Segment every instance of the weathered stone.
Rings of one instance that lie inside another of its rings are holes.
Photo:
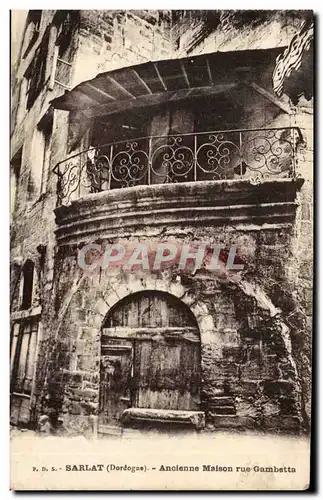
[[[83,379],[83,373],[81,372],[70,372],[69,377],[69,383],[70,385],[74,385],[79,386],[81,383]]]
[[[234,362],[238,363],[242,361],[243,357],[243,347],[241,346],[224,346],[222,350],[222,352],[224,359]]]
[[[299,418],[296,416],[284,416],[284,418],[281,417],[283,416],[276,416],[270,415],[269,417],[265,416],[263,420],[265,427],[269,429],[274,429],[287,431],[286,430],[292,431],[295,430],[300,430],[301,425],[300,422]]]
[[[264,393],[269,396],[283,395],[287,395],[291,393],[295,388],[295,383],[290,381],[285,381],[281,380],[279,381],[264,381]]]
[[[215,407],[222,406],[226,406],[234,405],[234,399],[230,396],[213,396],[208,398],[208,402]]]
[[[241,417],[250,417],[257,418],[258,414],[258,410],[256,406],[254,405],[254,401],[249,402],[244,400],[238,400],[241,398],[236,398],[236,414]]]
[[[162,291],[180,299],[195,318],[200,337],[201,378],[196,395],[212,428],[296,428],[302,415],[307,426],[310,412],[311,294],[312,267],[310,263],[311,227],[311,119],[304,121],[299,107],[295,106],[295,122],[307,124],[303,132],[308,142],[300,168],[307,182],[290,178],[270,179],[255,185],[245,179],[235,178],[194,182],[164,183],[89,193],[83,185],[75,190],[69,205],[57,199],[57,177],[53,172],[54,167],[65,158],[67,150],[73,155],[90,146],[87,142],[89,123],[82,112],[80,121],[75,114],[57,111],[52,132],[47,184],[41,198],[39,182],[41,178],[33,135],[52,100],[63,94],[56,84],[49,93],[46,84],[28,113],[23,113],[23,75],[35,56],[35,45],[25,59],[19,59],[14,78],[12,151],[14,163],[21,153],[20,173],[12,228],[12,256],[20,266],[27,258],[35,262],[40,283],[35,283],[35,307],[41,297],[42,340],[39,349],[34,399],[36,411],[31,414],[29,403],[13,398],[13,420],[18,423],[45,414],[55,423],[63,412],[66,432],[85,434],[94,431],[90,415],[97,415],[100,389],[101,331],[106,314],[124,297],[142,291]],[[257,14],[257,37],[252,36],[253,27],[242,12],[219,12],[198,14],[193,25],[189,11],[181,13],[166,11],[84,11],[80,12],[79,26],[65,55],[73,65],[73,73],[66,85],[72,87],[103,72],[149,61],[207,53],[230,52],[266,48],[269,26],[282,27],[276,46],[283,47],[302,22],[302,14],[274,13]],[[161,271],[133,272],[100,268],[91,274],[81,269],[77,260],[78,250],[91,242],[110,243],[121,239],[129,243],[136,241],[173,241],[179,246],[193,241],[238,246],[238,256],[246,268],[240,273],[228,273],[226,269],[210,272],[204,268],[193,274],[187,269],[179,273],[175,267]],[[272,113],[271,104],[263,102],[259,107],[253,93],[242,94],[244,105],[236,127],[254,129],[259,122],[274,127],[285,127],[284,113]],[[55,12],[44,10],[39,42],[47,26],[52,25]],[[253,74],[262,74],[261,85],[272,85],[261,60]],[[13,296],[13,314],[22,314],[19,321],[28,318],[29,312],[19,310],[19,297]],[[201,428],[204,415],[189,417],[182,418]],[[270,58],[270,69],[279,52],[263,51],[261,59]],[[65,65],[59,76],[68,78],[69,65]],[[46,247],[40,266],[40,245]],[[236,409],[238,416],[217,415],[232,412]],[[239,78],[235,61],[233,79]],[[49,48],[49,60],[53,55],[54,43]],[[116,120],[130,117],[130,110]],[[180,127],[185,125],[182,113]],[[297,195],[300,208],[294,204]],[[179,383],[170,377],[174,387]],[[102,91],[95,98],[103,99]],[[131,99],[131,105],[141,99]],[[156,410],[162,420],[162,410]],[[301,416],[300,406],[306,408]],[[131,416],[138,415],[139,408]],[[248,57],[252,61],[252,50]]]
[[[195,411],[151,409],[133,408],[129,408],[122,413],[122,421],[125,426],[133,420],[142,422],[149,421],[153,421],[157,423],[162,422],[177,424],[187,424],[199,429],[205,427],[205,417],[204,412],[199,411]]]
[[[72,402],[69,407],[68,410],[70,414],[74,415],[78,415],[82,414],[82,407],[80,403]]]
[[[234,406],[221,406],[215,405],[215,407],[212,403],[208,405],[209,407],[209,412],[216,415],[234,415],[236,414],[236,410]]]
[[[209,416],[215,429],[219,429],[223,428],[230,429],[234,428],[249,429],[255,428],[255,419],[249,416],[245,417],[236,415],[217,415],[213,414]]]
[[[40,434],[44,435],[48,435],[51,433],[52,429],[52,428],[49,417],[47,415],[43,415],[39,417],[37,430]]]

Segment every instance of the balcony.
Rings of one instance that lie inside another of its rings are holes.
[[[190,183],[209,181],[237,180],[258,184],[264,181],[295,178],[297,167],[297,147],[302,139],[300,130],[296,127],[251,129],[228,130],[175,135],[143,137],[92,147],[68,158],[56,165],[54,171],[58,177],[58,205],[69,205],[72,201],[92,193],[133,187],[165,184]]]
[[[59,246],[78,244],[85,241],[108,238],[147,237],[158,234],[168,228],[170,232],[203,230],[211,234],[216,226],[231,226],[245,230],[291,226],[295,218],[296,194],[304,181],[297,176],[297,150],[302,138],[298,128],[274,128],[276,129],[231,130],[190,134],[146,137],[90,148],[67,159],[56,166],[55,171],[58,176],[58,206],[55,211],[57,224],[56,237]]]

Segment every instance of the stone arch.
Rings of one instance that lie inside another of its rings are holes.
[[[146,279],[132,279],[127,284],[120,278],[113,284],[109,288],[108,292],[103,292],[101,297],[97,300],[91,313],[98,317],[95,320],[96,325],[107,316],[112,307],[116,305],[119,301],[132,294],[143,291],[150,291],[167,292],[182,301],[190,310],[196,319],[200,334],[202,344],[209,342],[214,330],[214,324],[212,316],[209,313],[207,305],[202,301],[196,302],[189,292],[190,290],[177,281],[174,281],[169,283],[162,279],[147,276]]]
[[[167,291],[165,291],[146,289],[148,290],[141,290],[127,295],[115,303],[109,310],[102,323],[102,327],[107,326],[114,316],[114,312],[117,312],[123,305],[133,301],[137,301],[143,298],[148,298],[153,297],[156,299],[165,299],[167,304],[170,309],[175,309],[182,312],[185,317],[179,316],[173,319],[171,326],[184,326],[183,322],[187,321],[188,324],[195,327],[198,331],[199,329],[198,323],[194,314],[190,308],[179,298]],[[147,324],[146,317],[147,311],[143,311],[142,322],[145,326]],[[156,322],[157,323],[161,321],[161,317],[159,315]]]

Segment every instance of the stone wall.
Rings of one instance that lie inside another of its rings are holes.
[[[19,177],[15,195],[15,209],[12,214],[11,235],[11,263],[19,272],[11,274],[13,288],[18,286],[21,281],[21,269],[24,262],[28,259],[33,261],[40,279],[39,284],[40,304],[43,310],[38,334],[39,350],[40,355],[37,361],[37,372],[44,373],[46,362],[41,356],[42,348],[42,328],[47,325],[47,314],[48,300],[52,290],[54,262],[55,234],[55,221],[54,212],[57,202],[57,177],[52,171],[57,162],[67,156],[68,112],[53,111],[53,123],[49,156],[46,175],[47,180],[42,193],[40,188],[41,184],[43,158],[40,148],[36,146],[35,138],[37,127],[48,113],[51,112],[50,101],[64,92],[63,88],[56,84],[51,90],[49,83],[53,60],[56,29],[52,24],[56,11],[44,10],[42,16],[39,35],[28,54],[24,58],[22,47],[13,76],[12,117],[11,158],[16,158],[17,152],[21,151],[21,160]],[[28,111],[26,104],[27,99],[25,74],[45,36],[51,26],[48,47],[45,81],[43,86],[33,105]],[[28,410],[32,414],[31,422],[35,422],[36,395],[32,394]],[[17,312],[21,308],[17,300],[13,304],[12,311]],[[72,38],[71,45],[75,53],[74,41]]]
[[[172,52],[172,47],[170,35],[170,22],[171,16],[170,11],[120,11],[98,10],[82,10],[81,15],[78,54],[75,67],[73,86],[85,80],[93,78],[99,73],[148,61],[169,58]]]
[[[249,11],[233,10],[223,10],[221,11],[185,11],[174,13],[172,28],[172,39],[180,57],[220,51],[263,49],[277,47],[282,47],[288,45],[292,38],[296,34],[307,15],[311,15],[311,11],[286,10],[282,11],[268,10]]]
[[[289,322],[293,327],[294,333],[294,351],[302,386],[303,397],[302,402],[307,426],[310,426],[311,412],[312,361],[313,303],[314,298],[313,291],[313,281],[314,277],[313,262],[313,225],[314,217],[313,213],[314,199],[314,177],[313,132],[314,123],[312,103],[302,99],[299,103],[295,117],[295,123],[301,128],[304,138],[304,146],[298,167],[299,175],[303,177],[304,183],[298,197],[299,206],[293,236],[292,251],[295,257],[294,266],[289,268],[289,274],[297,272],[295,278],[295,289],[291,291]]]
[[[167,291],[177,296],[190,307],[197,320],[201,336],[202,361],[201,408],[206,411],[207,423],[210,428],[228,427],[285,429],[290,430],[300,428],[302,421],[300,405],[300,388],[297,382],[297,373],[290,347],[289,330],[284,323],[284,311],[281,319],[271,316],[272,311],[263,309],[263,291],[257,289],[257,285],[248,283],[250,291],[245,283],[241,286],[230,282],[219,283],[215,278],[178,276],[172,272],[167,276],[159,276],[147,272],[115,276],[102,272],[78,280],[77,290],[71,298],[71,289],[75,288],[75,277],[78,271],[74,261],[73,269],[71,260],[64,257],[57,292],[65,304],[69,302],[67,310],[57,326],[57,340],[52,352],[46,389],[46,403],[43,411],[51,415],[54,423],[59,417],[63,417],[66,430],[77,432],[91,432],[91,416],[98,416],[99,386],[100,328],[109,309],[124,296],[142,290],[156,290]],[[223,416],[217,405],[219,396],[234,400],[237,415]],[[277,238],[276,234],[269,233],[266,238],[271,247]],[[263,267],[272,263],[262,257]],[[260,306],[257,302],[257,292],[260,296]],[[67,267],[74,271],[69,276]],[[69,290],[64,296],[63,289]]]
[[[180,272],[175,267],[162,271],[139,271],[126,272],[121,269],[98,269],[93,272],[84,272],[77,264],[77,249],[83,246],[65,243],[58,249],[55,263],[55,285],[54,292],[56,312],[52,319],[56,340],[50,353],[51,362],[45,388],[44,411],[52,415],[53,421],[61,418],[66,432],[91,433],[98,414],[99,388],[100,330],[110,308],[127,295],[143,290],[156,290],[168,292],[183,301],[193,312],[200,330],[202,359],[201,407],[206,413],[207,428],[214,429],[226,427],[237,428],[270,429],[281,432],[301,430],[305,424],[302,408],[298,369],[294,353],[294,338],[297,331],[288,319],[290,302],[279,301],[282,296],[289,297],[295,289],[295,277],[288,272],[289,266],[294,266],[294,256],[291,250],[293,235],[293,225],[269,223],[267,230],[261,225],[244,223],[239,229],[235,224],[211,225],[200,221],[199,225],[179,224],[134,225],[136,236],[127,236],[128,229],[119,228],[117,237],[106,239],[101,229],[101,239],[95,241],[102,244],[120,239],[133,243],[137,241],[148,244],[172,241],[179,245],[193,241],[211,244],[237,245],[239,258],[246,264],[243,271],[227,271],[223,269],[213,272],[202,269],[195,272]],[[187,187],[179,185],[172,188],[182,192]],[[94,240],[83,235],[83,244]],[[75,208],[73,204],[67,211],[72,215]],[[155,185],[155,191],[166,189]],[[163,216],[156,215],[156,222]]]
[[[236,225],[193,227],[183,223],[175,228],[162,225],[157,230],[148,227],[139,230],[139,237],[165,241],[174,238],[180,242],[207,239],[220,243],[239,242],[245,253],[246,271],[237,282],[222,276],[197,275],[193,278],[173,272],[163,275],[140,274],[136,276],[103,274],[83,275],[76,262],[76,246],[56,247],[54,210],[57,200],[57,179],[51,169],[68,155],[69,116],[67,112],[55,110],[47,187],[42,196],[29,197],[35,159],[32,147],[34,130],[50,106],[50,101],[65,91],[56,84],[51,91],[46,84],[28,113],[23,106],[23,77],[56,11],[44,11],[39,39],[26,58],[20,58],[13,88],[13,132],[11,146],[12,158],[22,147],[22,158],[16,206],[12,227],[12,261],[22,264],[28,257],[38,264],[40,256],[37,246],[42,245],[46,250],[40,292],[43,310],[35,392],[32,398],[36,416],[48,412],[55,427],[62,416],[66,428],[85,433],[92,432],[97,411],[99,379],[100,327],[111,305],[127,294],[142,289],[166,290],[180,298],[191,308],[199,323],[202,339],[203,399],[208,425],[215,428],[222,425],[258,428],[291,429],[308,427],[310,411],[310,386],[312,271],[310,260],[312,216],[312,124],[311,105],[301,102],[291,117],[270,118],[271,125],[282,126],[299,125],[304,133],[306,143],[304,158],[299,167],[305,182],[298,197],[299,205],[294,226],[283,230],[279,228],[238,230]],[[208,19],[183,15],[176,18],[167,11],[82,11],[70,58],[73,63],[70,86],[101,72],[146,61],[212,52],[285,46],[300,27],[302,13],[275,13],[257,21],[244,18],[240,13],[216,12]],[[216,397],[234,398],[236,414],[229,418],[219,417]],[[254,336],[248,338],[248,331],[254,331]],[[252,326],[256,315],[258,323]]]

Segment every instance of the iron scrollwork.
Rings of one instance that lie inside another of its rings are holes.
[[[220,180],[234,177],[235,172],[234,168],[236,163],[240,156],[239,133],[231,132],[224,132],[216,133],[217,132],[204,135],[202,135],[198,138],[198,146],[196,154],[197,168],[197,180]]]
[[[157,138],[154,138],[153,142],[151,158],[151,180],[153,184],[166,183],[171,183],[184,182],[193,180],[194,156],[193,146],[192,142],[193,136],[189,135],[185,135],[181,136],[175,135],[173,136],[169,136]]]
[[[299,140],[299,136],[295,129],[279,129],[275,130],[265,130],[257,132],[242,132],[242,145],[241,150],[242,160],[250,176],[256,175],[263,179],[277,177],[292,177],[295,173],[295,150]]]
[[[148,184],[149,155],[148,140],[143,139],[141,140],[134,140],[119,144],[114,149],[114,153],[110,161],[111,175],[111,188],[116,188],[131,187],[142,184]]]
[[[296,177],[296,152],[301,141],[301,135],[297,128],[287,128],[248,130],[234,130],[187,134],[178,134],[140,138],[91,148],[71,157],[57,165],[54,171],[58,176],[59,203],[66,204],[79,197],[89,193],[95,193],[107,190],[154,184],[173,183],[211,180],[236,179],[250,180],[251,183],[258,183],[267,178],[284,177]]]

